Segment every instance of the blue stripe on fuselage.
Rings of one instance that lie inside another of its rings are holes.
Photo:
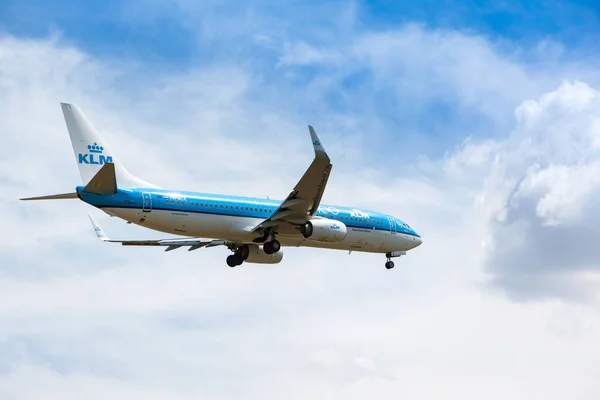
[[[177,212],[213,214],[251,218],[266,219],[276,211],[282,201],[258,198],[180,191],[168,191],[159,189],[119,188],[115,195],[100,195],[83,192],[83,186],[78,186],[77,191],[84,202],[99,208],[133,208],[142,209],[143,193],[148,194],[151,198],[151,210],[163,210]],[[316,215],[341,221],[350,228],[356,228],[373,229],[389,231],[393,222],[397,232],[420,237],[417,233],[402,221],[397,218],[377,212],[355,208],[321,205]]]

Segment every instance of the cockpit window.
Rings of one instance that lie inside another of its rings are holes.
[[[406,223],[402,221],[398,221],[398,225],[399,224],[404,227],[408,229],[411,229],[409,225]]]

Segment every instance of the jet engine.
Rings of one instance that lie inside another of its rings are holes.
[[[347,227],[343,222],[329,219],[312,219],[302,226],[301,232],[305,238],[321,242],[340,242],[344,240],[347,234]]]
[[[275,264],[281,262],[283,257],[283,251],[281,250],[273,254],[266,254],[262,248],[258,246],[249,246],[249,250],[248,257],[244,261],[248,263],[271,264]]]

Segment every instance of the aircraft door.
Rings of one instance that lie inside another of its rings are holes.
[[[150,193],[143,192],[142,195],[142,211],[145,212],[150,212],[152,208],[152,201]]]
[[[388,217],[388,218],[390,225],[390,233],[394,235],[396,234],[396,223],[394,219],[390,217]]]

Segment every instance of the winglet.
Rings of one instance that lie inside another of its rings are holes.
[[[318,158],[325,158],[329,161],[329,158],[316,133],[314,129],[311,125],[308,125],[309,129],[311,137],[311,138],[315,152],[315,156]]]
[[[110,240],[103,230],[97,223],[94,218],[90,215],[89,216],[90,220],[93,226],[97,236],[100,240],[104,241],[108,241]]]

